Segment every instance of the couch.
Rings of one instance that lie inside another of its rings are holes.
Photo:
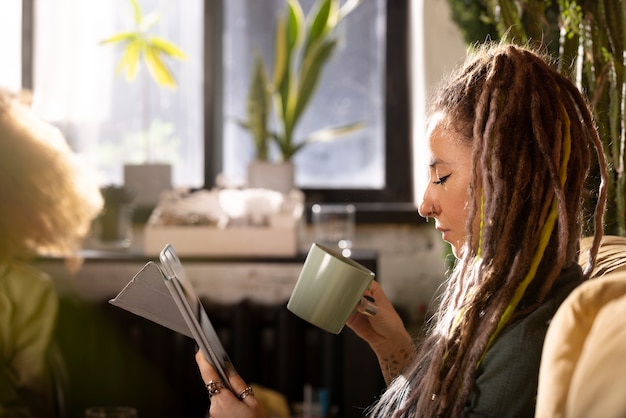
[[[605,236],[602,241],[596,265],[592,273],[592,278],[574,290],[561,306],[551,322],[545,340],[539,377],[536,418],[626,417],[626,237]],[[582,266],[586,265],[586,250],[591,246],[591,237],[581,240],[581,257],[579,261]]]

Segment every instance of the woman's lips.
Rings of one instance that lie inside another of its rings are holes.
[[[436,226],[436,228],[438,231],[442,233],[442,239],[445,241],[449,242],[449,240],[447,239],[450,234],[450,230],[440,226]]]

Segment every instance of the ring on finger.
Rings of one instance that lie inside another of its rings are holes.
[[[238,396],[240,400],[244,400],[247,396],[252,395],[254,396],[254,392],[252,387],[248,386],[241,392],[240,393]]]
[[[224,386],[223,382],[219,380],[215,380],[215,381],[211,380],[206,384],[206,388],[208,392],[210,397],[219,393],[222,388],[223,390]]]

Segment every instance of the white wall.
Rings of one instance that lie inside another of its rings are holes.
[[[462,61],[466,51],[466,47],[461,34],[455,23],[450,18],[447,0],[413,0],[411,4],[411,17],[412,21],[411,30],[412,99],[413,135],[414,195],[419,202],[425,180],[427,162],[422,151],[423,147],[425,127],[425,115],[429,96],[437,86],[443,75],[451,70]]]

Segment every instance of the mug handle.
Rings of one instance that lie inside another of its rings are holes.
[[[360,300],[356,310],[360,313],[366,316],[372,317],[376,315],[378,311],[377,307],[374,302],[375,302],[374,297],[363,295]]]

